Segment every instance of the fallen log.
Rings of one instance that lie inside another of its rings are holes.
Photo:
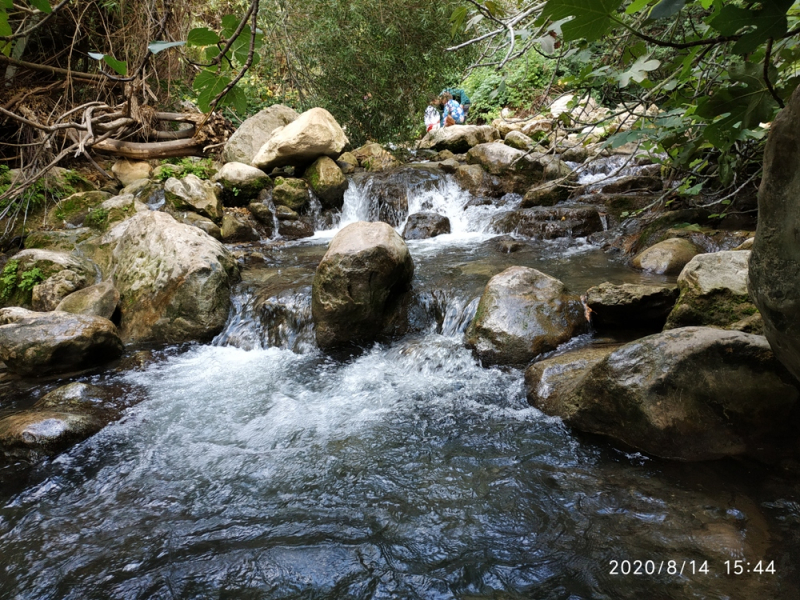
[[[203,156],[204,144],[192,138],[144,143],[114,140],[105,140],[91,145],[92,150],[111,154],[125,158],[142,160],[189,156]]]

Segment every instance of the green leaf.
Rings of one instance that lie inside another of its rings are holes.
[[[193,87],[200,90],[198,97],[198,105],[203,112],[207,112],[210,108],[210,105],[213,100],[228,84],[232,80],[225,76],[218,76],[208,71],[203,71],[198,77],[204,73],[210,73],[211,76],[203,80],[204,85],[197,86],[197,77]]]
[[[761,9],[757,10],[744,9],[733,5],[727,4],[722,8],[718,15],[711,20],[709,25],[723,35],[730,36],[746,28],[755,27],[755,29],[744,34],[733,47],[733,52],[741,55],[750,53],[770,38],[777,39],[784,35],[788,28],[786,13],[792,4],[793,0],[763,0]]]
[[[214,80],[216,80],[218,76],[214,71],[210,70],[202,70],[195,78],[192,86],[195,91],[200,90],[212,84]]]
[[[622,0],[548,0],[542,14],[545,17],[555,21],[569,17],[575,17],[563,25],[562,30],[565,41],[584,39],[591,41],[597,40],[605,34],[614,23],[611,16],[622,5]]]
[[[220,40],[219,36],[216,33],[205,27],[201,27],[190,30],[187,37],[187,45],[192,46],[208,46],[217,44]]]
[[[656,0],[634,0],[627,8],[625,12],[629,15],[639,12],[644,8],[653,3]]]
[[[619,88],[625,88],[632,80],[640,83],[647,78],[647,73],[653,71],[659,67],[661,63],[657,60],[649,58],[649,54],[638,58],[631,66],[628,71],[623,72],[619,76]]]
[[[247,111],[247,98],[245,93],[240,87],[234,87],[221,99],[220,104],[224,106],[232,106],[240,115],[244,115]]]
[[[222,32],[223,37],[227,39],[231,37],[238,27],[241,19],[233,15],[225,15],[222,19]]]
[[[48,14],[52,12],[52,8],[48,0],[29,0],[29,3],[35,8],[39,10],[44,13]]]
[[[453,37],[462,29],[465,20],[468,14],[468,9],[464,6],[458,6],[453,12],[449,18],[451,25],[450,35]]]
[[[152,41],[148,46],[148,50],[153,54],[157,54],[162,51],[173,47],[177,47],[185,45],[187,43],[184,41],[171,42],[161,41]]]
[[[658,19],[670,17],[676,15],[684,6],[687,0],[663,0],[652,9],[649,15],[649,19]]]
[[[109,67],[122,76],[127,76],[127,63],[116,59],[112,56],[95,52],[88,52],[88,55],[92,58],[96,60],[105,62]]]
[[[13,0],[0,0],[0,9],[4,9],[8,10],[13,8]]]
[[[9,36],[13,33],[11,28],[8,22],[8,15],[4,12],[0,12],[0,36]]]

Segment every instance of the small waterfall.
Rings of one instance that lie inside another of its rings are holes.
[[[599,190],[603,186],[613,182],[623,177],[642,174],[642,172],[652,168],[652,165],[639,165],[634,156],[618,155],[613,155],[608,157],[599,157],[584,164],[567,162],[567,165],[577,172],[579,177],[577,183],[586,186],[587,193]]]
[[[421,320],[426,321],[421,325],[422,329],[448,337],[460,340],[475,315],[480,298],[467,298],[457,295],[451,290],[436,289],[419,293],[416,298],[417,307],[422,313]]]

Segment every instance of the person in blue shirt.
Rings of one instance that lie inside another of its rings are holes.
[[[449,93],[461,106],[464,112],[465,116],[468,116],[469,110],[471,105],[471,101],[464,90],[460,88],[446,88],[440,93]]]
[[[440,97],[443,108],[441,126],[444,127],[457,124],[464,124],[466,119],[464,111],[459,102],[455,101],[449,92],[445,92]]]

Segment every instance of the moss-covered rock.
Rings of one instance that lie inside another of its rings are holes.
[[[320,157],[306,170],[304,177],[313,191],[318,197],[325,208],[341,208],[344,200],[344,194],[348,187],[348,183],[342,171],[335,161],[328,157]]]
[[[274,204],[288,207],[293,210],[298,211],[305,207],[309,199],[307,183],[301,179],[291,178],[277,177],[274,182],[274,186],[272,194]]]
[[[171,177],[164,183],[165,199],[175,210],[190,210],[208,218],[218,223],[222,221],[223,210],[222,201],[218,198],[216,186],[210,182],[201,179],[192,173],[180,180]]]
[[[222,186],[221,196],[224,206],[237,207],[245,206],[259,195],[262,190],[271,187],[272,183],[268,175],[261,170],[246,164],[235,162],[230,162],[225,164],[212,179]]]
[[[100,191],[90,191],[73,194],[58,202],[48,215],[47,223],[52,227],[59,228],[82,225],[92,209],[98,206],[111,197],[111,193]]]

